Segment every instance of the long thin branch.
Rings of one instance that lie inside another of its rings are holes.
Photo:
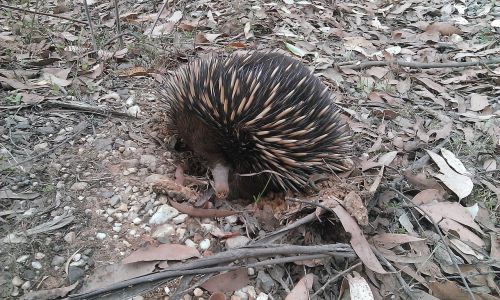
[[[84,7],[86,15],[88,20],[88,24],[90,31],[91,34],[93,47],[94,51],[96,51],[98,50],[96,41],[93,27],[91,18],[90,11],[88,5],[87,0],[83,0]]]
[[[354,252],[350,246],[345,244],[332,244],[328,245],[305,246],[287,245],[269,245],[258,247],[249,246],[230,250],[213,255],[214,256],[204,257],[187,263],[176,265],[159,272],[138,277],[127,280],[102,288],[82,294],[70,295],[70,299],[82,299],[91,298],[100,294],[125,288],[131,286],[147,282],[153,282],[169,278],[185,275],[200,274],[204,274],[236,269],[243,267],[241,266],[220,266],[218,265],[232,263],[237,260],[278,255],[296,255],[294,261],[310,259],[312,255],[322,255],[346,257],[355,257]],[[271,262],[267,261],[248,265],[254,267],[268,264]],[[297,256],[299,254],[308,256]],[[283,263],[287,260],[281,260]]]
[[[500,56],[492,59],[486,60],[482,60],[474,62],[457,62],[435,63],[429,63],[409,62],[401,60],[393,61],[369,61],[361,62],[357,64],[339,65],[342,68],[348,68],[354,70],[358,70],[369,67],[380,66],[396,65],[404,67],[414,68],[419,69],[442,68],[454,68],[475,66],[484,65],[493,65],[500,64]]]
[[[63,16],[47,13],[36,11],[29,10],[12,6],[7,5],[3,4],[0,4],[0,7],[3,8],[29,13],[37,15],[42,15],[57,18],[67,20],[76,23],[85,25],[89,24],[87,22]]]

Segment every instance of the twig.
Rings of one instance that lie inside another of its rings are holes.
[[[117,35],[119,39],[120,45],[120,47],[123,47],[124,44],[122,35],[121,30],[121,26],[119,13],[118,0],[114,0],[115,12],[117,24]]]
[[[271,243],[282,237],[284,235],[291,230],[308,223],[318,219],[318,218],[315,212],[313,212],[308,215],[288,225],[277,231],[271,233],[252,243],[251,245],[261,245]]]
[[[41,12],[37,11],[33,11],[25,9],[7,5],[3,4],[0,4],[0,7],[13,10],[20,11],[37,15],[42,15],[57,18],[67,20],[76,23],[84,25],[87,25],[88,23],[84,21],[79,20],[70,18],[68,17]]]
[[[390,187],[388,188],[400,195],[406,203],[404,207],[413,208],[419,208],[419,211],[426,216],[431,223],[432,223],[442,242],[445,247],[448,254],[459,274],[462,281],[468,292],[471,299],[475,300],[475,297],[469,286],[458,265],[456,258],[453,254],[451,250],[446,242],[445,238],[436,222],[433,220],[432,216],[428,214],[424,209],[420,209],[418,205],[409,204],[407,203],[412,203],[410,199],[404,194],[395,188]]]
[[[168,4],[169,0],[164,0],[164,1],[161,8],[160,9],[159,13],[158,13],[156,18],[151,29],[150,35],[151,34],[152,34],[155,27],[163,11]]]
[[[399,271],[395,269],[395,268],[380,252],[377,248],[372,245],[370,245],[370,247],[374,253],[378,258],[378,259],[382,261],[396,277],[400,283],[403,289],[407,295],[411,300],[415,300],[417,299],[413,294],[412,290],[404,280],[401,275]]]
[[[500,57],[487,60],[482,60],[474,62],[457,62],[435,63],[427,63],[411,62],[407,62],[402,60],[392,61],[368,61],[357,63],[359,64],[340,65],[341,68],[348,68],[354,70],[359,70],[367,67],[380,66],[396,65],[404,67],[415,68],[419,69],[442,68],[454,68],[475,66],[484,65],[493,65],[500,64]]]
[[[66,101],[52,100],[48,99],[50,100],[45,100],[39,103],[33,104],[27,104],[12,106],[0,106],[0,109],[10,110],[14,110],[28,108],[33,106],[42,104],[44,103],[50,106],[54,106],[65,109],[69,109],[91,113],[107,116],[112,115],[120,117],[133,117],[126,113],[108,109],[106,108],[93,106],[89,104],[83,102],[73,101]]]
[[[358,263],[340,272],[333,277],[328,280],[322,287],[315,292],[312,296],[316,296],[324,290],[327,286],[336,281],[341,277],[356,268],[362,265],[362,262],[358,262]]]
[[[345,244],[332,244],[328,245],[307,246],[285,245],[271,245],[256,247],[244,247],[223,252],[208,257],[204,257],[191,262],[173,266],[169,268],[159,272],[138,277],[127,280],[83,294],[70,295],[70,299],[78,299],[95,298],[96,295],[129,287],[135,285],[147,282],[153,282],[164,279],[186,275],[199,274],[204,274],[238,269],[243,266],[216,266],[222,264],[228,264],[238,260],[260,257],[280,255],[291,255],[304,254],[308,256],[296,256],[294,261],[310,259],[311,255],[322,255],[346,257],[355,257],[354,252],[350,246]],[[253,264],[245,267],[252,267],[265,265],[269,265],[270,261]],[[286,257],[275,261],[285,261]]]
[[[87,0],[83,0],[85,11],[87,17],[88,23],[90,29],[94,51],[98,51],[97,45],[93,28],[91,17],[88,5]]]

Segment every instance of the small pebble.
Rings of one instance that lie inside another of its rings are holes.
[[[72,231],[68,233],[64,236],[64,240],[68,243],[70,244],[74,242],[76,237],[76,236],[75,232]]]
[[[138,217],[137,217],[133,219],[132,223],[136,225],[140,224],[142,221],[142,219]]]
[[[42,265],[41,263],[37,261],[33,261],[31,264],[31,265],[34,269],[38,269],[36,270],[42,269]]]
[[[210,241],[209,239],[205,239],[201,241],[199,245],[200,245],[200,249],[203,250],[207,250],[210,246]]]
[[[181,214],[177,216],[172,219],[173,223],[176,224],[181,224],[185,222],[185,221],[188,217],[188,215],[186,214]]]
[[[168,295],[170,294],[170,288],[167,286],[165,286],[164,289],[165,294]]]
[[[45,256],[46,255],[40,252],[37,252],[35,255],[35,259],[40,260],[44,258]]]
[[[202,290],[199,288],[195,288],[194,292],[193,290],[193,295],[197,297],[201,297],[203,294],[203,290]]]
[[[17,287],[22,285],[25,282],[17,275],[12,278],[12,284]]]
[[[11,296],[15,297],[19,296],[20,292],[19,294],[19,289],[18,287],[14,287],[11,293]]]
[[[73,261],[77,262],[78,261],[81,259],[82,255],[79,253],[75,254],[73,257]]]
[[[190,239],[186,239],[185,241],[185,245],[187,246],[196,248],[196,246],[197,246],[195,242],[194,242]]]
[[[100,240],[101,240],[105,239],[107,235],[104,233],[99,233],[101,232],[97,233],[96,234],[96,238]]]
[[[228,249],[232,249],[242,247],[249,243],[250,241],[251,240],[247,237],[243,236],[235,236],[237,237],[228,238],[226,241],[226,248]]]
[[[257,300],[268,300],[269,298],[270,297],[266,294],[262,292],[260,293],[259,293],[256,299]]]
[[[255,269],[253,268],[248,268],[247,272],[249,276],[253,276],[255,273]]]
[[[75,182],[71,187],[70,189],[74,191],[82,191],[87,189],[89,185],[87,182]]]
[[[24,255],[20,256],[19,258],[17,258],[16,262],[21,263],[22,263],[26,262],[29,257],[29,255]]]
[[[21,289],[26,290],[28,290],[31,286],[31,282],[29,281],[24,282],[21,286]]]

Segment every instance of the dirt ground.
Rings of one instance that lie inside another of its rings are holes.
[[[75,283],[96,287],[98,280],[116,282],[159,270],[159,260],[129,269],[117,269],[104,274],[110,278],[98,277],[96,270],[112,265],[116,266],[135,251],[163,245],[182,245],[196,248],[202,258],[243,246],[278,230],[319,209],[304,203],[334,197],[342,200],[340,212],[332,202],[319,202],[331,209],[324,216],[295,229],[279,240],[281,244],[315,246],[339,243],[352,245],[353,256],[246,267],[258,258],[235,261],[244,267],[249,279],[240,287],[238,280],[219,279],[228,299],[304,299],[310,294],[316,299],[335,299],[356,295],[355,278],[364,280],[375,299],[470,299],[499,299],[500,250],[498,216],[500,201],[500,58],[500,7],[494,1],[452,2],[425,1],[251,1],[170,1],[164,8],[161,1],[117,1],[120,17],[119,27],[113,2],[87,1],[93,28],[89,29],[83,1],[62,0],[58,1],[8,1],[0,6],[0,262],[0,298],[51,299],[81,292],[79,285],[65,291],[55,290]],[[230,216],[193,216],[193,211],[173,208],[172,200],[180,202],[187,196],[192,202],[207,189],[209,180],[201,163],[188,152],[179,151],[164,122],[165,105],[154,90],[168,73],[191,59],[216,51],[228,53],[241,49],[279,50],[305,63],[331,90],[353,132],[352,170],[339,174],[326,174],[315,179],[318,189],[307,194],[269,194],[257,199],[244,199],[222,203],[213,199],[204,207],[246,212]],[[195,278],[183,287],[186,293],[174,294],[183,283],[177,279],[146,287],[144,293],[134,292],[114,298],[155,299],[223,299],[207,286],[198,286],[210,277]],[[180,165],[184,165],[186,189],[161,193],[152,188],[158,180],[176,181]],[[164,261],[190,261],[176,253]],[[315,275],[312,285],[303,283],[309,273]],[[384,266],[389,273],[381,275],[374,266]],[[35,294],[43,290],[52,290],[52,295]],[[369,254],[359,252],[364,247]]]

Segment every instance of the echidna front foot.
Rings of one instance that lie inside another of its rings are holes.
[[[214,182],[214,189],[216,197],[220,199],[225,199],[228,197],[229,193],[229,167],[226,165],[222,163],[216,163],[214,167],[211,169]]]

